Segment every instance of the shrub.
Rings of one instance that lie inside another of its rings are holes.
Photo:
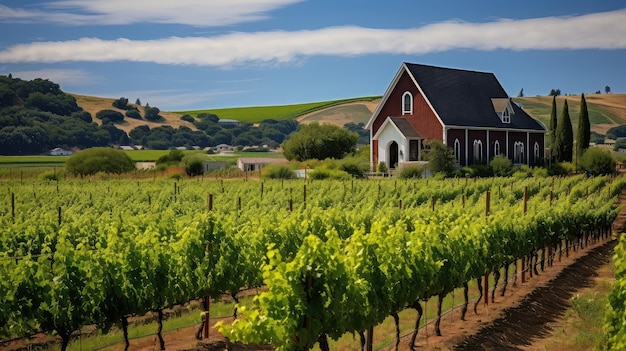
[[[130,109],[125,112],[126,117],[127,117],[135,119],[142,119],[140,112],[136,109]]]
[[[262,173],[263,177],[271,179],[291,179],[295,178],[295,175],[293,167],[294,166],[282,164],[269,164],[263,168]]]
[[[549,173],[547,169],[542,167],[537,167],[532,170],[533,176],[534,177],[541,178],[548,177]]]
[[[352,176],[358,178],[363,178],[365,173],[369,168],[368,164],[359,162],[359,160],[355,158],[350,157],[344,159],[340,161],[339,169],[346,172]]]
[[[42,180],[43,181],[54,181],[58,180],[58,175],[53,171],[47,171],[43,172],[38,175],[38,179]]]
[[[74,175],[79,175],[81,176],[95,174],[99,172],[112,173],[118,174],[133,171],[135,168],[135,164],[127,154],[122,151],[109,148],[92,148],[77,153],[70,157],[66,162],[66,170]]]
[[[438,173],[442,173],[446,174],[450,173],[454,170],[454,166],[456,162],[453,150],[446,145],[442,142],[438,140],[431,140],[427,142],[426,158],[429,162],[428,164],[428,168],[433,174]]]
[[[513,168],[511,160],[507,156],[500,154],[492,159],[492,160],[489,164],[494,176],[505,177],[510,175]]]
[[[311,171],[308,175],[310,179],[319,180],[326,179],[330,179],[341,180],[350,179],[351,176],[346,172],[341,170],[328,168],[327,166],[323,165],[318,167]]]
[[[551,166],[548,170],[549,175],[554,176],[559,176],[571,174],[575,172],[576,168],[572,163],[568,162],[559,162],[561,163],[556,163]]]
[[[610,174],[614,173],[616,164],[610,152],[601,149],[596,147],[591,147],[585,151],[579,161],[580,166],[586,171],[594,175],[603,175]]]
[[[160,114],[160,109],[156,107],[151,107],[145,106],[144,111],[145,119],[149,121],[158,121],[162,120],[162,116]]]
[[[203,158],[201,154],[191,154],[191,155],[184,156],[182,160],[186,174],[191,177],[202,175],[204,173]]]
[[[191,116],[187,114],[186,114],[182,116],[181,115],[181,120],[184,121],[191,122],[189,123],[194,123],[195,121],[195,119]]]
[[[180,150],[172,150],[167,154],[162,156],[157,159],[156,164],[157,166],[164,165],[174,165],[180,163],[184,156],[184,153]]]
[[[128,99],[123,97],[120,97],[120,98],[113,101],[112,106],[117,108],[120,109],[127,109],[128,107]]]
[[[96,114],[96,118],[103,120],[103,124],[104,123],[104,119],[107,119],[114,123],[123,121],[125,116],[121,113],[117,111],[105,109],[105,110],[98,111]]]
[[[398,175],[399,178],[403,179],[418,178],[422,178],[424,173],[425,167],[421,165],[408,165],[400,168]]]
[[[387,173],[388,171],[388,169],[385,163],[386,162],[380,161],[382,162],[379,162],[376,168],[376,171],[379,173]]]
[[[522,165],[514,168],[514,171],[512,176],[515,178],[522,179],[532,177],[533,175],[532,169],[526,165]]]

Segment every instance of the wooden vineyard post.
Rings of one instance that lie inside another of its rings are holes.
[[[462,206],[464,209],[465,205],[465,194],[462,194]]]
[[[527,209],[528,193],[528,187],[526,186],[524,187],[523,200],[523,213],[525,214],[527,213]]]
[[[490,272],[488,271],[487,271],[484,276],[484,294],[483,292],[484,298],[484,305],[487,306],[488,306],[489,296],[489,276]]]
[[[207,205],[207,209],[208,211],[212,211],[213,207],[213,196],[212,194],[208,194]]]
[[[303,187],[303,203],[305,209],[306,207],[307,195],[307,191],[306,184],[304,184]]]
[[[522,257],[521,272],[521,279],[522,283],[525,283],[526,279],[525,278],[526,260],[526,256]]]
[[[261,200],[263,199],[264,191],[264,182],[261,182]]]
[[[434,195],[431,200],[432,206],[432,210],[434,213],[435,209],[436,202],[436,198]]]
[[[241,211],[241,197],[238,197],[238,203],[237,207],[238,211]]]
[[[402,209],[403,205],[402,203],[402,199],[400,199],[399,202],[399,209]]]
[[[550,193],[550,206],[552,205],[554,194],[553,195],[553,190],[551,190]]]
[[[210,320],[209,322],[210,316],[210,296],[206,296],[205,299],[205,320],[203,334],[203,338],[208,339],[209,337],[209,326]]]
[[[60,226],[62,223],[62,209],[59,205],[58,210],[58,225]]]

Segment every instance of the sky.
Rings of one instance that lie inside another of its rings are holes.
[[[2,0],[0,6],[0,74],[25,79],[43,78],[58,83],[65,92],[112,98],[126,97],[167,111],[293,104],[367,96],[383,95],[402,63],[406,62],[494,73],[510,96],[517,96],[522,88],[526,96],[547,95],[551,89],[560,89],[563,94],[593,93],[608,86],[613,93],[626,93],[626,2],[614,0],[531,1],[400,0],[103,0]]]

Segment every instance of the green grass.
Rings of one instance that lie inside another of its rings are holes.
[[[200,110],[176,111],[175,113],[183,115],[186,114],[196,116],[200,113],[211,113],[216,115],[221,119],[234,119],[242,122],[257,123],[266,119],[285,120],[293,119],[304,114],[320,110],[329,107],[351,102],[364,101],[371,101],[381,97],[376,96],[374,97],[365,97],[318,102],[298,104],[275,106],[262,106],[231,108],[227,108]]]
[[[39,166],[43,164],[54,165],[63,165],[70,156],[0,156],[0,166],[9,166],[20,165],[24,166],[33,165]]]

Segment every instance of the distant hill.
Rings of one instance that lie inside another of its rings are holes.
[[[216,114],[221,119],[233,119],[253,123],[257,123],[264,119],[270,118],[279,120],[294,119],[301,123],[321,122],[342,125],[350,122],[355,123],[366,123],[380,100],[379,96],[299,104],[272,106],[260,106],[167,112],[161,111],[164,121],[156,123],[143,120],[134,120],[127,117],[123,123],[115,125],[120,129],[128,132],[139,125],[147,125],[151,128],[158,126],[167,125],[177,128],[182,125],[195,130],[195,125],[180,119],[182,115],[187,114],[194,116],[203,113],[209,113]],[[590,94],[586,96],[593,131],[603,134],[612,127],[626,123],[626,94]],[[527,112],[548,126],[551,107],[552,97],[548,96],[514,98]],[[78,105],[95,116],[96,112],[105,109],[114,109],[111,105],[114,99],[96,97],[72,94],[76,99]],[[564,100],[568,100],[569,111],[574,130],[576,129],[580,105],[580,96],[557,96],[557,113],[560,114]],[[143,107],[139,106],[140,110],[143,114]],[[101,122],[94,118],[94,122]]]
[[[607,130],[618,125],[626,124],[626,94],[590,94],[585,96],[588,108],[591,125],[592,130],[601,134],[606,134]],[[541,121],[548,127],[552,103],[552,96],[539,96],[537,97],[532,97],[514,98],[513,100],[522,105],[523,109],[533,116]],[[569,112],[572,122],[574,131],[576,130],[580,108],[580,95],[573,96],[557,96],[557,116],[559,116],[563,107],[564,102],[567,98]]]

